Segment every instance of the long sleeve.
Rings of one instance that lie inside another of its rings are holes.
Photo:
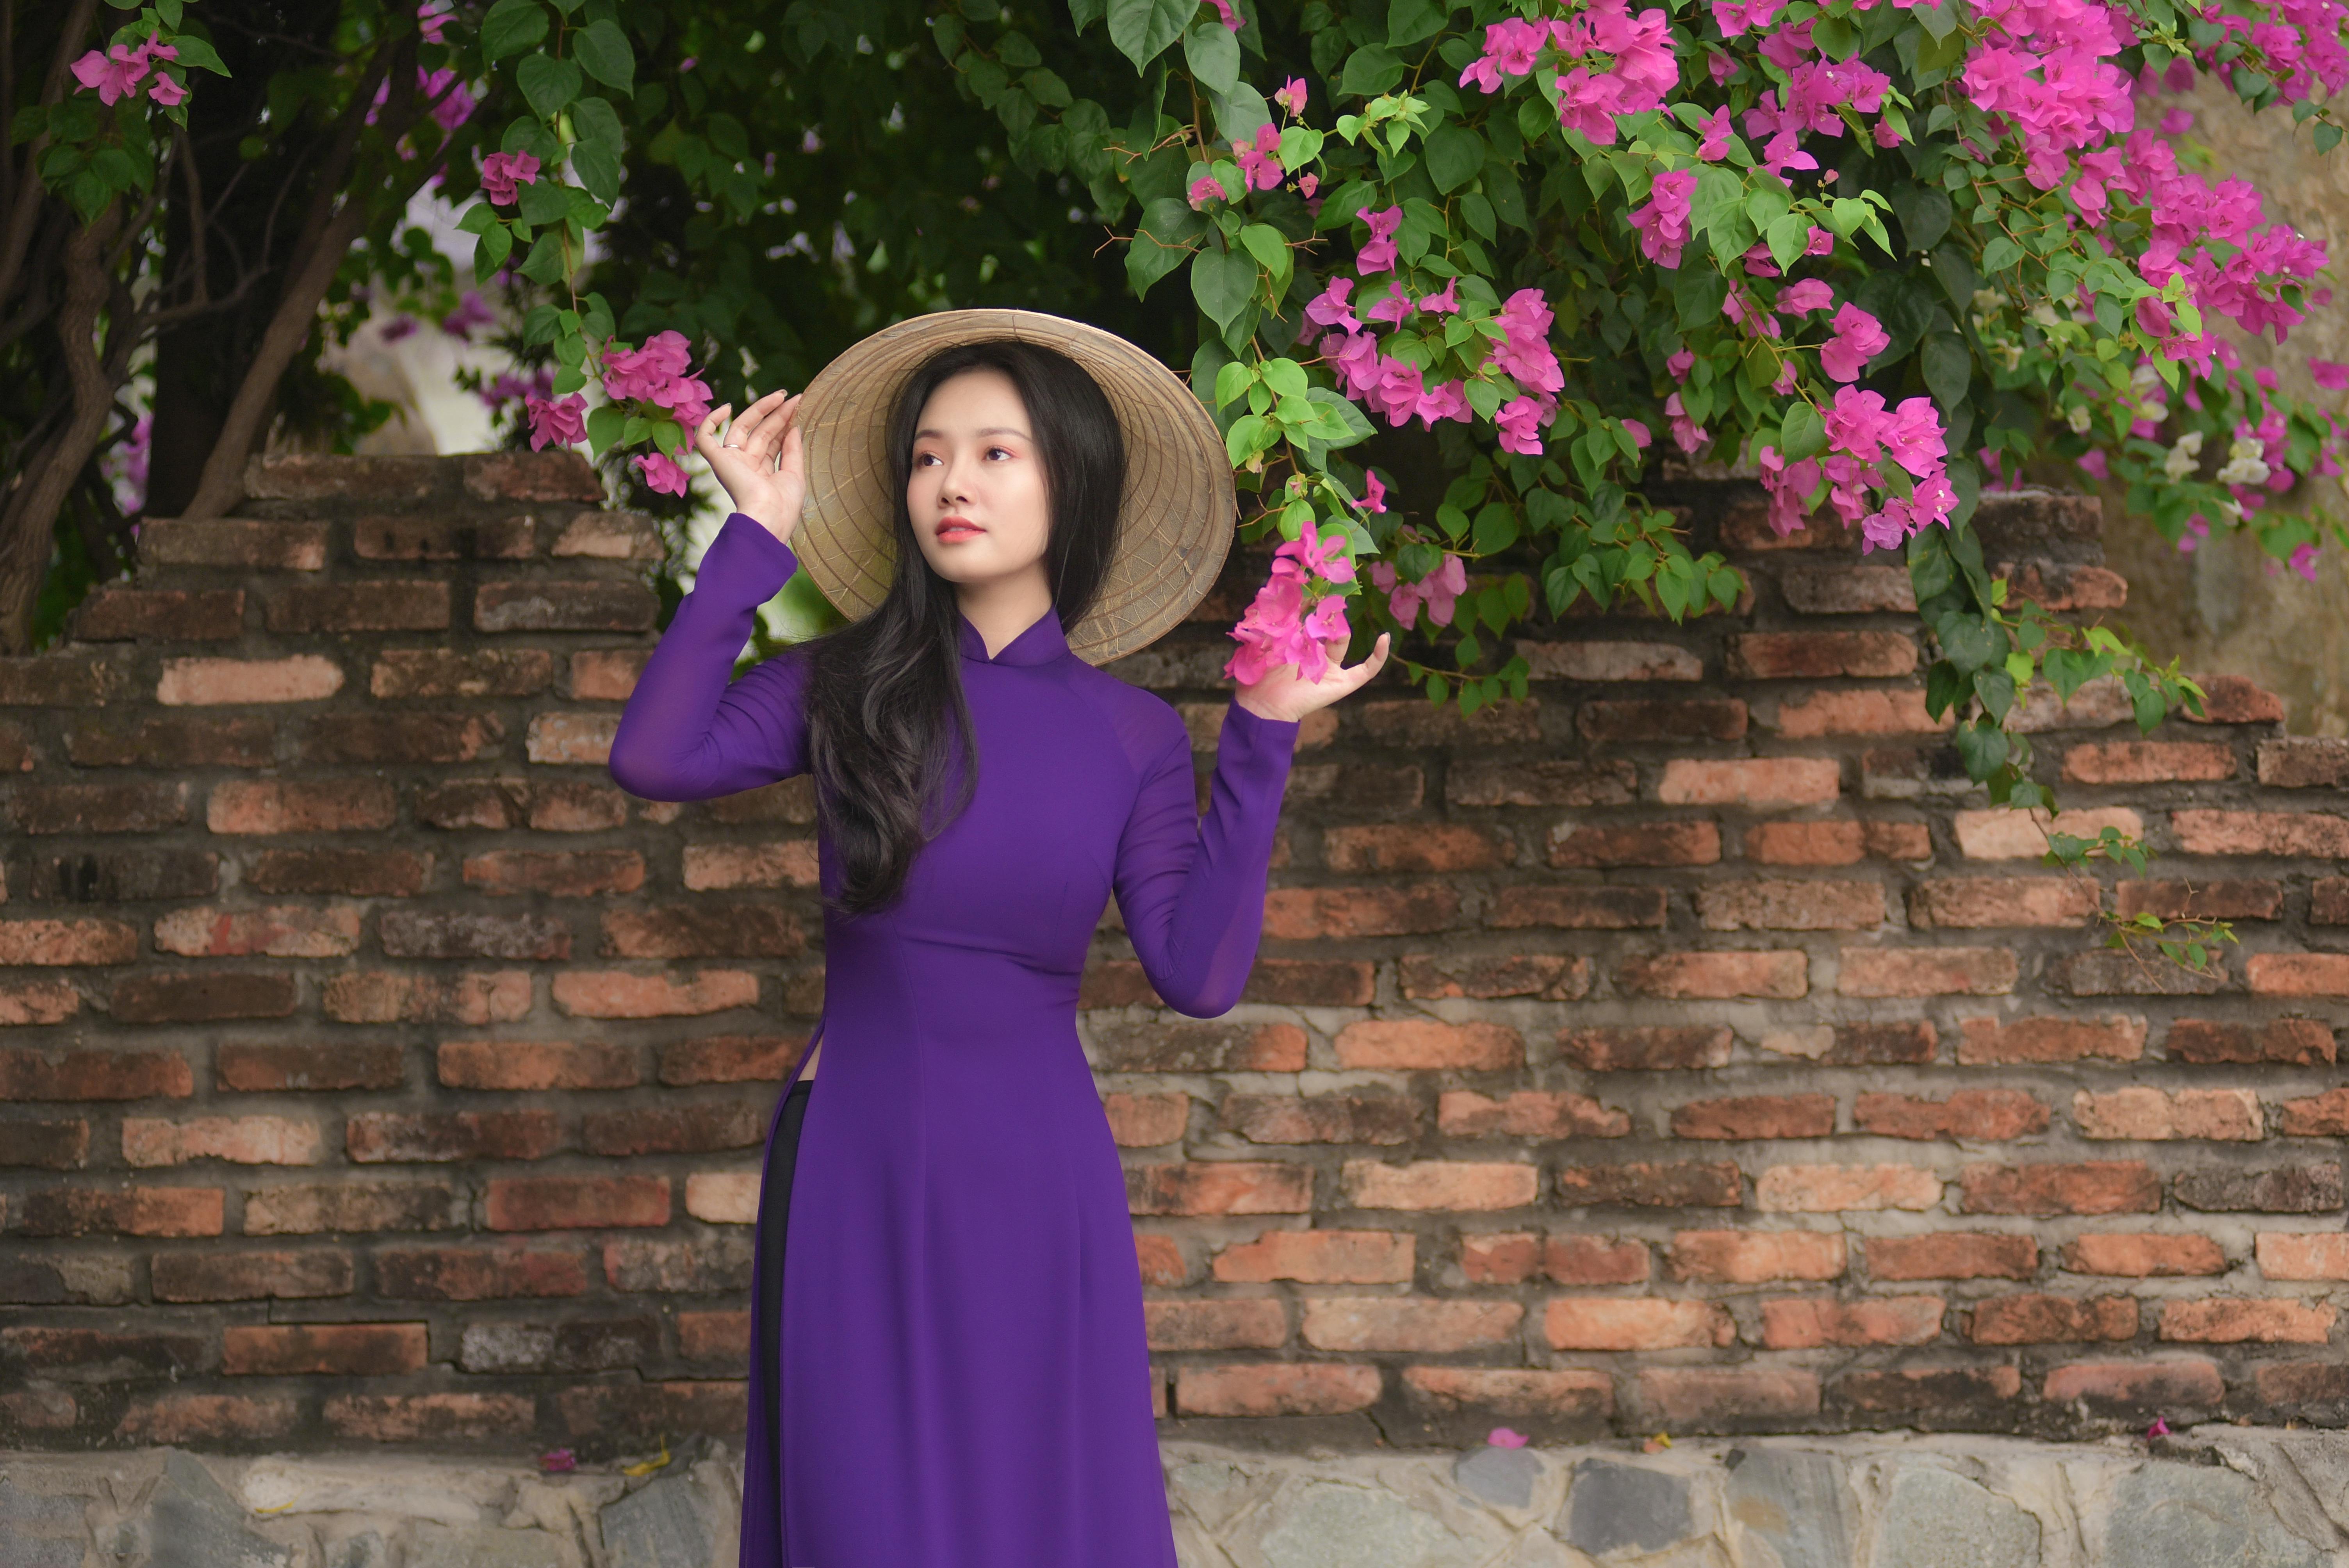
[[[1187,737],[1181,737],[1162,754],[1145,777],[1119,846],[1114,882],[1118,904],[1144,974],[1167,1004],[1190,1016],[1215,1016],[1237,1004],[1254,964],[1261,934],[1268,869],[1299,724],[1257,717],[1234,702],[1224,716],[1206,814],[1198,815]]]
[[[608,769],[617,784],[642,799],[667,801],[709,799],[768,784],[807,769],[805,697],[808,659],[801,650],[786,651],[733,680],[734,663],[751,634],[758,607],[779,592],[797,568],[793,552],[754,520],[737,512],[728,518],[702,560],[694,590],[685,597],[648,661],[624,710],[611,749]]]

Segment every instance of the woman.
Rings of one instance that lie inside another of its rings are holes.
[[[965,311],[919,317],[864,340],[798,397],[772,391],[732,420],[713,410],[695,442],[735,504],[627,705],[611,755],[615,779],[642,798],[718,797],[808,771],[815,776],[827,968],[824,1016],[770,1132],[756,1260],[742,1568],[1175,1568],[1153,1417],[1141,1294],[1120,1161],[1073,1025],[1081,971],[1112,891],[1145,974],[1170,1006],[1199,1016],[1237,1001],[1258,942],[1266,870],[1299,721],[1375,675],[1387,649],[1307,683],[1293,665],[1239,692],[1225,717],[1207,813],[1198,816],[1189,736],[1167,704],[1092,667],[1173,625],[1214,579],[1232,530],[1230,475],[1211,420],[1174,376],[1111,334],[1031,312]],[[810,572],[858,620],[728,682],[758,607],[792,575],[803,510]]]

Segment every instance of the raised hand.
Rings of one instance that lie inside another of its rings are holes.
[[[694,445],[730,497],[733,508],[758,521],[780,541],[787,542],[801,516],[807,491],[803,434],[794,418],[802,395],[788,396],[781,387],[753,402],[727,428],[731,404],[711,409],[695,431]]]
[[[1239,687],[1235,701],[1258,717],[1292,722],[1335,702],[1363,686],[1381,668],[1388,655],[1391,639],[1389,634],[1381,633],[1366,658],[1350,667],[1331,661],[1318,682],[1305,680],[1295,663],[1280,665],[1255,683]]]

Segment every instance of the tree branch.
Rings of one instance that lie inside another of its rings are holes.
[[[5,302],[15,291],[31,240],[43,193],[37,172],[39,157],[48,144],[45,134],[33,138],[26,145],[22,170],[12,177],[13,188],[0,228],[0,302]],[[63,100],[77,49],[87,36],[96,15],[98,0],[76,0],[63,26],[44,86],[42,105],[49,108]]]

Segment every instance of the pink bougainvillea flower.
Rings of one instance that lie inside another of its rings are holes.
[[[1413,313],[1415,306],[1399,279],[1390,281],[1388,294],[1362,308],[1361,314],[1366,319],[1398,325]]]
[[[1684,454],[1692,455],[1702,449],[1710,438],[1708,432],[1687,417],[1680,394],[1675,392],[1668,396],[1664,406],[1673,440]]]
[[[1829,378],[1842,383],[1856,380],[1869,359],[1888,346],[1891,339],[1873,315],[1848,302],[1838,310],[1832,323],[1833,336],[1819,351],[1821,368]]]
[[[1435,294],[1423,296],[1416,301],[1416,309],[1432,314],[1457,314],[1461,308],[1456,294],[1457,276],[1448,280],[1443,289]]]
[[[1359,332],[1360,325],[1347,299],[1357,280],[1337,274],[1331,277],[1321,293],[1305,305],[1303,315],[1305,320],[1314,325],[1328,327],[1341,327],[1349,334]]]
[[[570,446],[586,438],[585,419],[586,410],[584,397],[575,393],[554,402],[535,395],[526,396],[525,407],[532,430],[531,446],[535,452],[549,444]]]
[[[1230,194],[1215,176],[1203,174],[1192,181],[1187,193],[1188,204],[1195,210],[1202,209],[1209,200],[1229,201]]]
[[[1666,362],[1667,371],[1677,380],[1684,380],[1694,365],[1695,357],[1692,352],[1683,348],[1668,356]]]
[[[1835,246],[1835,236],[1831,231],[1822,226],[1813,225],[1807,233],[1805,255],[1813,257],[1832,255]]]
[[[1698,181],[1694,170],[1678,170],[1657,174],[1652,183],[1649,201],[1630,211],[1627,217],[1639,237],[1643,254],[1661,267],[1676,269],[1691,232],[1691,201]]]
[[[492,153],[484,158],[481,173],[481,190],[493,204],[512,204],[517,199],[517,186],[523,184],[535,184],[541,167],[540,160],[527,151]]]
[[[1492,1446],[1511,1449],[1520,1449],[1526,1446],[1529,1439],[1525,1436],[1505,1427],[1494,1429],[1488,1435],[1487,1443]]]
[[[1400,427],[1416,413],[1425,392],[1423,368],[1418,365],[1392,356],[1380,357],[1378,382],[1370,393],[1370,401],[1388,417],[1391,427]]]
[[[185,85],[168,72],[157,70],[147,92],[151,101],[167,108],[176,107],[184,102],[189,95]]]
[[[2075,459],[2076,465],[2100,482],[2109,479],[2108,457],[2103,449],[2092,448]]]
[[[2312,543],[2302,543],[2295,549],[2288,562],[2289,568],[2310,583],[2316,582],[2317,547]]]
[[[1733,133],[1728,108],[1717,108],[1696,127],[1700,136],[1696,157],[1705,161],[1716,161],[1727,156]]]
[[[1289,77],[1272,96],[1273,100],[1292,117],[1302,115],[1306,107],[1307,87],[1303,77]]]
[[[1276,155],[1279,141],[1279,129],[1269,120],[1258,128],[1251,142],[1235,144],[1236,156],[1249,189],[1263,191],[1277,189],[1285,178],[1285,170]]]
[[[1546,27],[1517,18],[1510,18],[1486,26],[1483,55],[1465,67],[1457,81],[1459,87],[1474,85],[1488,94],[1501,90],[1504,77],[1521,77],[1531,72],[1541,46],[1550,36]]]
[[[540,1461],[542,1470],[546,1473],[568,1473],[575,1470],[578,1465],[573,1449],[557,1449],[543,1453]]]
[[[1355,216],[1368,226],[1371,236],[1361,247],[1357,255],[1357,272],[1361,275],[1392,269],[1396,260],[1396,247],[1393,236],[1402,221],[1402,208],[1398,204],[1381,211],[1365,208],[1356,210]]]
[[[1554,399],[1520,396],[1502,405],[1495,412],[1494,418],[1502,449],[1520,455],[1539,456],[1545,451],[1542,430],[1550,421],[1554,411]]]
[[[1229,29],[1236,32],[1243,29],[1245,19],[1237,15],[1230,0],[1206,0],[1216,8],[1220,21]]]
[[[1384,513],[1387,509],[1385,503],[1386,487],[1375,471],[1366,468],[1364,471],[1365,488],[1363,505],[1367,512]]]
[[[444,30],[454,18],[454,0],[428,0],[426,5],[419,6],[418,16],[419,31],[426,42],[436,44],[444,43]]]
[[[1889,456],[1911,475],[1920,479],[1942,471],[1946,459],[1945,434],[1937,407],[1930,397],[1913,397],[1903,400],[1894,410],[1883,431],[1884,445]],[[1850,389],[1838,391],[1838,400]]]
[[[1517,382],[1526,391],[1542,395],[1555,394],[1564,387],[1563,372],[1547,338],[1555,316],[1539,288],[1530,287],[1513,292],[1495,318],[1506,335],[1490,349],[1490,363]]]
[[[1828,307],[1834,303],[1832,288],[1823,281],[1816,279],[1803,279],[1782,289],[1775,304],[1778,309],[1799,314],[1806,314]]]
[[[1596,74],[1588,67],[1578,67],[1557,78],[1560,123],[1564,129],[1578,131],[1597,146],[1611,146],[1617,139],[1616,115],[1622,110],[1624,81],[1617,76]]]
[[[139,84],[150,72],[150,51],[146,46],[115,45],[103,51],[92,49],[72,64],[72,72],[84,89],[96,89],[103,105],[110,106],[121,98],[135,95]]]
[[[657,451],[637,456],[632,462],[640,472],[647,487],[656,491],[681,497],[688,492],[688,479],[684,469],[666,454]]]
[[[1471,419],[1473,410],[1466,397],[1464,382],[1452,379],[1429,388],[1423,393],[1414,412],[1421,420],[1424,428],[1432,429],[1433,422],[1440,418],[1466,423]]]
[[[468,290],[454,311],[440,320],[440,328],[444,334],[470,342],[471,330],[477,327],[491,325],[495,321],[495,315],[477,290]]]
[[[1619,421],[1622,426],[1631,436],[1636,448],[1644,449],[1652,443],[1652,436],[1648,427],[1640,420],[1626,418]]]
[[[1309,208],[1317,210],[1319,202],[1313,201],[1319,182],[1318,174],[1308,172],[1299,177],[1298,188],[1301,195],[1306,198]]]
[[[2316,386],[2326,390],[2336,390],[2349,389],[2349,363],[2333,362],[2313,356],[2309,361],[2310,376]]]
[[[1283,559],[1295,562],[1301,571],[1332,583],[1346,583],[1355,580],[1355,564],[1346,550],[1344,533],[1334,527],[1326,536],[1319,534],[1314,524],[1309,520],[1298,539],[1285,542],[1275,550],[1276,571]]]

